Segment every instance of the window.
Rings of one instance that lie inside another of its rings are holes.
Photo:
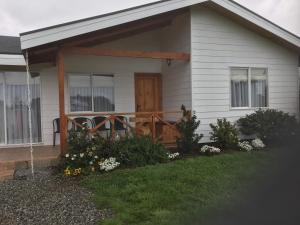
[[[231,107],[235,108],[256,107],[268,107],[268,94],[267,73],[267,69],[263,68],[231,68]]]
[[[70,105],[70,112],[84,112],[88,111],[99,112],[109,112],[115,110],[114,101],[114,88],[113,75],[104,75],[74,74],[70,74],[69,77],[69,83]]]
[[[0,122],[1,126],[0,131],[0,144],[21,144],[30,142],[29,131],[28,107],[27,90],[26,73],[22,72],[5,72],[0,74]],[[41,119],[40,96],[40,82],[39,77],[30,79],[31,103],[31,114],[32,126],[33,142],[37,143],[42,141],[41,134]]]

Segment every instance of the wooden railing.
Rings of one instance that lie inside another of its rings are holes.
[[[74,113],[65,115],[67,119],[75,128],[83,128],[83,125],[76,122],[75,118],[81,117],[85,117],[91,119],[100,116],[106,118],[100,123],[88,128],[88,131],[93,134],[97,132],[101,128],[106,127],[107,123],[110,125],[109,132],[110,132],[109,136],[111,139],[115,139],[117,130],[115,129],[115,125],[116,121],[120,122],[124,127],[130,134],[143,135],[147,135],[151,136],[154,141],[159,141],[165,144],[175,144],[178,136],[179,136],[176,125],[181,117],[181,111],[171,111],[167,112],[143,112],[121,113]],[[120,116],[128,119],[122,120]]]

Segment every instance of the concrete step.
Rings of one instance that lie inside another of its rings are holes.
[[[3,170],[5,171],[0,171],[0,181],[3,181],[13,179],[14,175],[14,170]]]

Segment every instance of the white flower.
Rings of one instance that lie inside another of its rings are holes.
[[[72,156],[75,158],[78,156],[75,154]]]
[[[179,157],[180,154],[177,152],[175,153],[167,153],[168,155],[169,160],[170,159],[174,159],[178,157]]]
[[[92,165],[93,165],[93,161],[90,161],[89,164]]]
[[[266,147],[262,140],[257,138],[256,140],[255,138],[252,142],[252,146],[257,149],[261,149]]]
[[[102,162],[99,162],[100,170],[103,170],[107,172],[108,171],[110,171],[114,169],[120,165],[120,163],[116,161],[116,158],[112,158],[112,157],[108,159],[106,159]]]
[[[94,156],[95,159],[99,159],[98,158],[97,154],[96,156]]]
[[[80,153],[80,157],[83,158],[84,157],[84,153]]]
[[[241,151],[247,151],[248,152],[253,150],[253,148],[248,141],[243,141],[245,142],[239,142],[238,145]]]
[[[217,154],[221,152],[221,149],[211,146],[206,145],[202,147],[200,151],[203,153],[215,153]]]
[[[95,145],[94,147],[93,145],[92,150],[95,151],[96,149]]]
[[[93,155],[93,152],[89,152],[88,155],[91,156]]]
[[[66,158],[70,158],[68,157],[71,155],[67,154],[65,156]]]
[[[74,161],[76,159],[72,157],[71,160]]]

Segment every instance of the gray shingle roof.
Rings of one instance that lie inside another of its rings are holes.
[[[21,54],[21,48],[20,39],[19,37],[7,36],[0,36],[0,54]]]

